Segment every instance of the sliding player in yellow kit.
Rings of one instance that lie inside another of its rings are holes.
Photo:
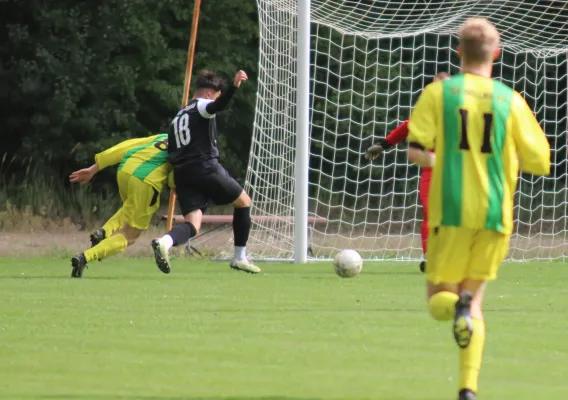
[[[152,217],[159,207],[160,193],[166,181],[172,184],[171,167],[168,161],[168,134],[160,134],[144,138],[127,140],[95,156],[95,164],[88,168],[73,172],[70,177],[70,181],[84,184],[90,181],[98,171],[112,165],[119,164],[117,175],[119,190],[123,205],[118,211],[102,228],[91,234],[92,247],[84,252],[72,257],[72,277],[80,278],[87,263],[105,258],[123,251],[135,242],[142,232],[148,228]]]
[[[542,175],[550,172],[550,146],[542,130],[529,107],[519,93],[501,83],[491,79],[493,61],[499,56],[499,35],[495,27],[486,19],[474,18],[466,21],[461,27],[458,53],[462,59],[461,74],[450,79],[428,85],[418,101],[409,121],[409,158],[422,167],[434,167],[429,199],[429,224],[430,228],[428,260],[426,267],[428,306],[432,317],[437,320],[454,320],[453,333],[460,350],[460,375],[459,400],[477,400],[478,380],[485,337],[482,303],[487,281],[496,279],[497,270],[506,255],[513,226],[513,198],[520,165],[525,172]],[[434,154],[425,150],[436,150]]]

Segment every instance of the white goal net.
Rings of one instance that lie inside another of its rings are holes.
[[[380,162],[368,163],[361,157],[365,149],[408,117],[419,94],[437,72],[457,73],[460,65],[456,53],[458,27],[467,17],[484,16],[496,24],[502,36],[503,54],[494,69],[494,76],[521,93],[535,112],[551,143],[553,164],[552,175],[546,178],[522,175],[515,198],[515,230],[509,258],[517,260],[555,259],[563,257],[567,248],[567,179],[566,149],[568,81],[567,77],[568,45],[568,6],[564,1],[373,1],[311,0],[311,20],[309,215],[311,219],[310,240],[314,258],[331,258],[339,248],[356,248],[365,259],[418,259],[422,257],[420,230],[422,212],[418,199],[419,171],[408,163],[404,144],[390,150]],[[294,242],[295,150],[297,78],[298,3],[309,0],[257,0],[260,24],[260,68],[257,106],[246,188],[252,196],[254,221],[250,244],[254,257],[287,260],[293,257]]]

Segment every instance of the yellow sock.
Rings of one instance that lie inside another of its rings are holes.
[[[101,260],[105,258],[119,253],[125,250],[128,244],[126,239],[124,235],[119,233],[105,239],[95,246],[85,251],[84,253],[87,263],[97,259]]]
[[[428,304],[429,309],[431,314],[434,319],[440,321],[444,321],[449,320],[453,318],[455,313],[455,306],[459,298],[457,294],[450,292],[446,291],[442,291],[437,293],[430,297]]]
[[[475,392],[478,392],[478,380],[482,361],[482,357],[485,339],[485,324],[483,320],[476,319],[472,319],[473,328],[473,332],[469,346],[464,349],[460,349],[460,389],[469,389]]]
[[[102,228],[105,232],[105,236],[106,238],[110,238],[114,233],[121,229],[123,225],[122,216],[123,211],[121,207],[103,226]]]

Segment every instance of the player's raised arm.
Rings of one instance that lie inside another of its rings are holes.
[[[439,108],[437,99],[442,96],[443,87],[441,82],[437,82],[427,86],[419,98],[409,121],[408,127],[409,131],[408,141],[409,145],[408,156],[411,161],[422,167],[432,167],[435,162],[435,155],[427,150],[433,150],[435,145],[436,134],[441,131],[438,121]]]
[[[206,106],[206,109],[209,114],[214,114],[222,110],[227,106],[233,95],[236,89],[240,88],[242,82],[249,79],[246,72],[242,71],[237,72],[235,76],[233,81],[233,85],[229,85],[229,88],[220,95],[214,102],[210,103]]]
[[[521,169],[525,172],[540,175],[548,175],[550,172],[550,145],[541,127],[535,117],[532,111],[520,94],[515,92],[511,109],[512,117],[512,131],[515,144],[521,163]]]
[[[215,73],[207,71],[202,71],[196,83],[196,93],[194,98],[200,99],[197,106],[202,117],[207,118],[212,118],[218,112],[224,109],[229,103],[234,94],[235,90],[239,88],[242,82],[248,80],[247,73],[241,70],[237,72],[232,83],[228,88],[224,90],[225,85],[222,79],[218,77]]]

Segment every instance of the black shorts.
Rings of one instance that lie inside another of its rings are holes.
[[[223,166],[218,163],[214,163],[204,168],[193,168],[189,167],[178,170],[174,170],[174,180],[176,187],[177,198],[184,216],[188,213],[198,209],[205,211],[209,204],[209,200],[212,200],[214,204],[221,205],[231,204],[239,197],[243,190],[240,184],[230,176]]]

